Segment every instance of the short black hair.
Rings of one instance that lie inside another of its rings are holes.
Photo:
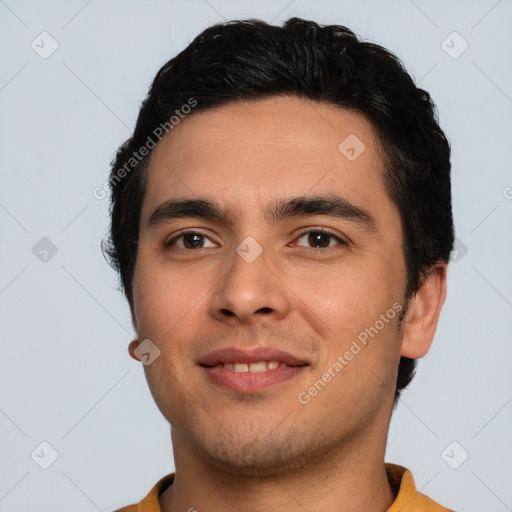
[[[438,123],[436,107],[427,92],[416,86],[399,58],[382,47],[362,40],[346,27],[337,25],[322,26],[312,21],[291,17],[281,28],[256,19],[228,21],[211,26],[198,35],[186,48],[159,70],[141,107],[133,136],[120,146],[112,163],[110,178],[111,198],[111,231],[104,244],[104,250],[113,267],[119,272],[123,289],[133,312],[133,279],[137,255],[141,209],[145,191],[148,163],[157,137],[173,127],[172,117],[185,112],[206,110],[235,101],[292,95],[360,112],[371,122],[379,137],[384,163],[384,180],[389,195],[399,212],[404,235],[403,246],[407,274],[406,301],[418,290],[431,267],[438,261],[448,262],[454,241],[450,178],[450,146]],[[399,364],[395,401],[414,376],[415,360],[402,357]]]

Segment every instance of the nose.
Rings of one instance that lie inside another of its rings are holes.
[[[276,265],[271,262],[268,252],[264,250],[254,261],[245,259],[235,250],[223,269],[224,273],[220,278],[211,300],[211,313],[216,319],[233,324],[253,324],[262,319],[269,320],[273,319],[280,320],[286,317],[290,309],[289,291]]]

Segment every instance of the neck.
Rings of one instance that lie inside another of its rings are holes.
[[[339,512],[386,512],[392,503],[394,496],[386,474],[384,461],[385,439],[365,440],[364,444],[355,442],[349,447],[345,444],[333,450],[329,456],[313,464],[305,464],[295,472],[269,477],[249,477],[230,473],[209,463],[195,451],[179,433],[173,430],[172,434],[176,469],[175,482],[160,496],[161,512],[195,511],[222,512],[255,512],[277,509],[283,512],[318,512],[327,510]]]

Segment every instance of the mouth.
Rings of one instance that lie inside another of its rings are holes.
[[[219,363],[213,366],[205,366],[208,368],[221,368],[239,373],[260,373],[281,368],[291,367],[306,366],[306,364],[302,365],[287,365],[286,363],[278,361],[260,361],[251,363],[245,362],[239,362]]]
[[[263,391],[283,382],[288,381],[296,377],[311,365],[308,361],[295,357],[288,353],[275,349],[261,347],[253,349],[242,349],[232,348],[215,351],[202,358],[198,363],[209,379],[215,384],[230,391],[252,393]]]

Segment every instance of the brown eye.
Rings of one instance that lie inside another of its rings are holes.
[[[165,247],[176,247],[180,249],[190,250],[199,249],[207,247],[215,247],[216,245],[209,238],[202,234],[196,232],[190,231],[182,233],[174,238],[170,241],[165,244]]]
[[[204,238],[202,235],[196,234],[187,234],[183,236],[183,245],[188,249],[194,249],[203,247],[204,243]]]
[[[310,244],[315,246],[316,247],[328,247],[330,243],[331,236],[324,233],[309,233],[307,239]]]
[[[330,247],[336,245],[346,245],[346,243],[338,237],[331,233],[321,230],[311,230],[303,233],[298,239],[297,245],[306,245],[313,248],[325,248]],[[306,239],[306,243],[300,243],[301,239]]]

